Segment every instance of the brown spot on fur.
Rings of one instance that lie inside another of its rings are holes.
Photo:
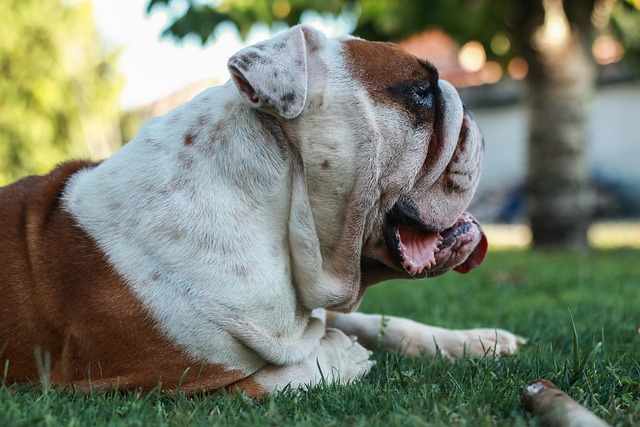
[[[6,380],[10,383],[23,383],[40,379],[33,349],[38,347],[51,357],[50,380],[63,386],[71,382],[86,391],[111,389],[117,385],[121,388],[153,390],[162,379],[162,388],[175,390],[181,382],[181,390],[187,393],[223,388],[244,378],[247,373],[195,361],[161,332],[150,315],[123,279],[115,271],[89,235],[79,228],[70,214],[60,205],[61,195],[68,178],[82,168],[91,168],[92,164],[85,162],[70,162],[57,167],[49,175],[28,177],[0,189],[0,239],[4,248],[0,253],[0,294],[3,300],[0,315],[0,366],[8,366]],[[256,394],[261,390],[252,386]]]
[[[243,55],[235,57],[237,61],[234,61],[234,65],[241,71],[247,71],[251,69],[254,62],[264,62],[264,58],[260,56],[257,52],[248,52]]]
[[[188,170],[192,168],[193,166],[194,161],[193,157],[189,155],[185,152],[180,152],[178,155],[178,160],[180,161],[180,165],[184,170]]]
[[[235,265],[233,267],[233,272],[236,276],[241,277],[246,277],[248,273],[248,269],[245,266]]]
[[[183,141],[185,146],[191,146],[194,142],[195,138],[193,134],[191,133],[189,133],[184,136],[184,141]]]
[[[286,104],[292,103],[295,99],[296,95],[292,92],[288,92],[288,93],[283,94],[280,98],[281,103]]]
[[[225,129],[225,125],[224,121],[220,120],[214,125],[213,129],[213,133],[211,136],[212,140],[216,135],[222,133]]]
[[[324,160],[321,165],[322,169],[326,169],[325,170],[329,168],[330,164],[328,160]]]
[[[177,230],[172,230],[170,233],[170,238],[173,240],[179,240],[183,238],[185,234],[184,232]]]

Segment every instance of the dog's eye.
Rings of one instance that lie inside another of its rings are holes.
[[[420,105],[429,108],[433,108],[433,92],[429,84],[425,83],[423,84],[419,84],[413,87],[412,92],[412,96],[415,102]]]

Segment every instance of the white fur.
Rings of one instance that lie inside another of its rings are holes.
[[[327,333],[318,346],[312,351],[312,356],[296,364],[288,366],[267,366],[256,373],[253,377],[255,381],[270,390],[280,390],[287,386],[300,387],[312,385],[320,383],[323,379],[328,382],[340,382],[344,383],[359,379],[362,375],[370,370],[375,365],[375,361],[370,361],[369,357],[372,353],[357,343],[355,337],[348,337],[342,332],[336,329],[327,329]]]
[[[291,180],[290,165],[275,156],[265,156],[264,141],[233,139],[222,149],[202,150],[193,161],[189,170],[182,169],[178,158],[181,153],[197,147],[183,147],[184,135],[196,126],[193,122],[199,113],[214,117],[223,115],[223,105],[232,101],[238,112],[237,119],[229,123],[231,134],[252,134],[252,123],[243,119],[246,114],[233,87],[228,84],[199,95],[208,101],[201,102],[197,99],[165,116],[148,123],[134,139],[111,158],[94,169],[78,173],[67,187],[65,203],[80,225],[95,238],[119,273],[125,277],[169,337],[186,349],[194,358],[212,363],[220,363],[235,369],[256,369],[264,364],[260,357],[271,355],[273,362],[298,361],[309,353],[309,343],[300,340],[308,323],[308,314],[297,307],[296,295],[288,280],[290,266],[288,242],[286,236],[288,211],[292,195],[287,184]],[[264,193],[243,194],[234,188],[230,158],[247,156],[256,168],[271,172],[263,178],[270,181]],[[256,355],[247,352],[243,344],[252,333],[255,337]],[[322,336],[322,328],[312,327],[308,330],[317,342]],[[253,214],[246,214],[250,199],[255,202]],[[175,126],[167,125],[172,116],[180,119]],[[241,281],[233,268],[246,272]],[[303,347],[292,353],[291,343]],[[183,188],[175,188],[175,182],[184,182]],[[156,138],[157,146],[148,139]]]
[[[125,278],[167,336],[187,351],[194,359],[252,372],[268,363],[293,364],[306,359],[325,333],[321,323],[310,317],[310,310],[327,300],[341,302],[345,297],[340,279],[325,271],[301,165],[291,152],[283,159],[276,141],[255,123],[254,113],[229,81],[223,86],[209,89],[190,102],[162,117],[150,120],[132,141],[98,167],[75,174],[66,188],[64,202],[81,227],[91,235],[116,269]],[[339,43],[334,41],[317,53],[335,62],[339,57]],[[334,128],[327,138],[344,141],[349,123]],[[239,189],[236,181],[243,173],[250,183]],[[194,146],[185,146],[184,139],[188,133],[194,134]],[[316,289],[316,297],[304,297],[307,289]],[[197,122],[201,116],[209,120],[200,128]],[[248,170],[238,170],[240,158]],[[245,274],[238,278],[237,270]]]
[[[392,196],[413,186],[425,157],[425,144],[430,138],[429,130],[408,129],[405,117],[396,107],[372,104],[366,89],[349,74],[342,48],[343,39],[328,39],[309,27],[296,27],[279,37],[239,52],[229,62],[235,81],[206,91],[187,104],[144,125],[136,137],[106,162],[73,176],[64,193],[64,205],[101,248],[118,273],[124,277],[161,330],[195,360],[253,373],[272,389],[292,381],[298,384],[317,381],[315,360],[326,370],[337,369],[335,376],[345,380],[355,379],[370,369],[365,349],[336,330],[326,335],[322,322],[311,315],[311,309],[326,308],[350,311],[357,307],[361,293],[361,262],[364,246],[373,247],[384,215],[397,200]],[[462,105],[453,87],[440,82],[447,113],[444,128],[447,157],[454,151],[462,118]],[[266,72],[282,70],[277,61],[268,60],[255,69],[250,61],[265,53],[294,56],[284,64],[293,67],[295,78],[276,78],[273,88]],[[431,173],[434,183],[451,159],[444,158]],[[366,322],[367,335],[373,333],[371,321]],[[351,327],[341,316],[338,326]],[[292,104],[288,105],[288,91],[293,91]],[[272,365],[287,365],[290,369],[277,369]],[[330,162],[330,171],[322,167],[324,161]],[[264,112],[279,117],[271,121]]]

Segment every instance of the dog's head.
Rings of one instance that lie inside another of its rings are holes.
[[[292,197],[306,202],[293,201],[290,227],[295,275],[299,281],[318,273],[322,278],[300,291],[308,305],[349,310],[355,306],[365,286],[390,277],[437,275],[453,269],[463,273],[480,264],[486,252],[487,243],[478,223],[466,210],[480,178],[483,144],[481,133],[452,86],[438,77],[437,71],[432,65],[409,54],[393,44],[370,42],[354,38],[327,39],[313,28],[298,26],[273,39],[242,50],[230,59],[229,66],[237,88],[251,107],[272,117],[278,124],[288,143],[290,154],[297,166],[303,181]],[[294,241],[303,238],[317,239],[321,260],[314,271],[310,246]],[[325,302],[331,287],[341,287],[342,293]]]

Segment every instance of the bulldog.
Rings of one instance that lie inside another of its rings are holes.
[[[480,264],[488,247],[478,222],[466,211],[480,177],[483,143],[481,133],[452,86],[439,78],[435,67],[394,45],[347,37],[330,39],[311,27],[298,26],[271,39],[238,51],[228,62],[231,79],[222,86],[211,88],[164,116],[149,120],[132,140],[110,158],[97,164],[81,161],[62,164],[47,175],[27,177],[0,190],[0,359],[7,382],[45,381],[94,390],[116,387],[149,390],[158,387],[193,392],[240,389],[255,397],[289,385],[298,387],[324,380],[346,382],[358,379],[372,368],[369,348],[378,342],[383,349],[415,355],[455,357],[514,352],[524,340],[501,329],[446,330],[399,318],[355,313],[366,287],[393,277],[434,277],[453,269],[463,273]]]

